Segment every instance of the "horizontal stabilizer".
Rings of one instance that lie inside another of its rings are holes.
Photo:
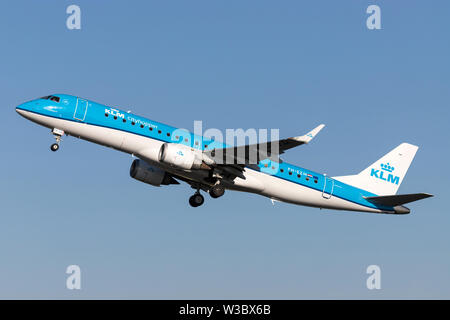
[[[417,193],[413,194],[393,195],[384,196],[366,197],[365,199],[375,204],[380,205],[386,206],[393,207],[401,205],[430,197],[434,196],[433,195],[425,193]]]

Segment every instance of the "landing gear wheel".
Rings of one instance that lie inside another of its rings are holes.
[[[193,207],[197,207],[203,204],[204,202],[204,197],[199,193],[197,193],[195,194],[189,198],[189,204]]]
[[[50,146],[51,151],[55,152],[56,151],[59,149],[59,144],[55,143]]]
[[[213,198],[218,198],[224,195],[225,191],[225,188],[222,186],[218,184],[219,185],[214,185],[209,191],[210,196]]]

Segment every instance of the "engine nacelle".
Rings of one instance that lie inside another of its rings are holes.
[[[148,184],[155,186],[174,184],[180,184],[175,179],[166,172],[156,167],[150,165],[144,161],[137,159],[133,161],[133,162],[130,168],[130,176],[135,179]]]
[[[211,165],[215,162],[200,151],[184,145],[172,143],[164,143],[161,147],[159,154],[159,161],[174,167],[179,168],[186,170],[195,169],[212,169],[208,166]]]

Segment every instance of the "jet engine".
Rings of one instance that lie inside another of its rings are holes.
[[[148,184],[155,186],[174,184],[180,184],[173,177],[166,172],[156,167],[150,165],[144,161],[137,159],[133,161],[133,162],[130,168],[130,176],[135,179]]]
[[[203,154],[201,150],[197,150],[193,148],[184,145],[172,143],[164,143],[161,147],[158,158],[160,161],[174,167],[179,168],[186,170],[195,169],[203,169],[207,170],[211,169],[210,165],[214,164],[214,161],[204,154]]]

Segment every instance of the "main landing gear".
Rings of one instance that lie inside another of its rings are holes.
[[[213,186],[208,190],[202,189],[208,192],[212,198],[218,198],[224,195],[225,191],[225,189],[221,184],[217,184]],[[196,207],[200,206],[204,203],[204,199],[203,195],[200,194],[200,189],[201,188],[197,189],[196,193],[189,198],[189,203],[192,207]]]
[[[203,204],[204,202],[204,198],[200,193],[198,190],[196,193],[189,198],[189,204],[193,207],[197,207]]]
[[[56,143],[52,144],[50,147],[51,151],[56,152],[58,149],[59,151],[59,145],[61,141],[61,137],[64,135],[64,131],[59,129],[54,128],[52,131],[52,135],[53,134],[56,141]]]
[[[215,185],[209,189],[209,193],[212,198],[218,198],[224,195],[225,191],[225,189],[222,185],[218,184]]]

